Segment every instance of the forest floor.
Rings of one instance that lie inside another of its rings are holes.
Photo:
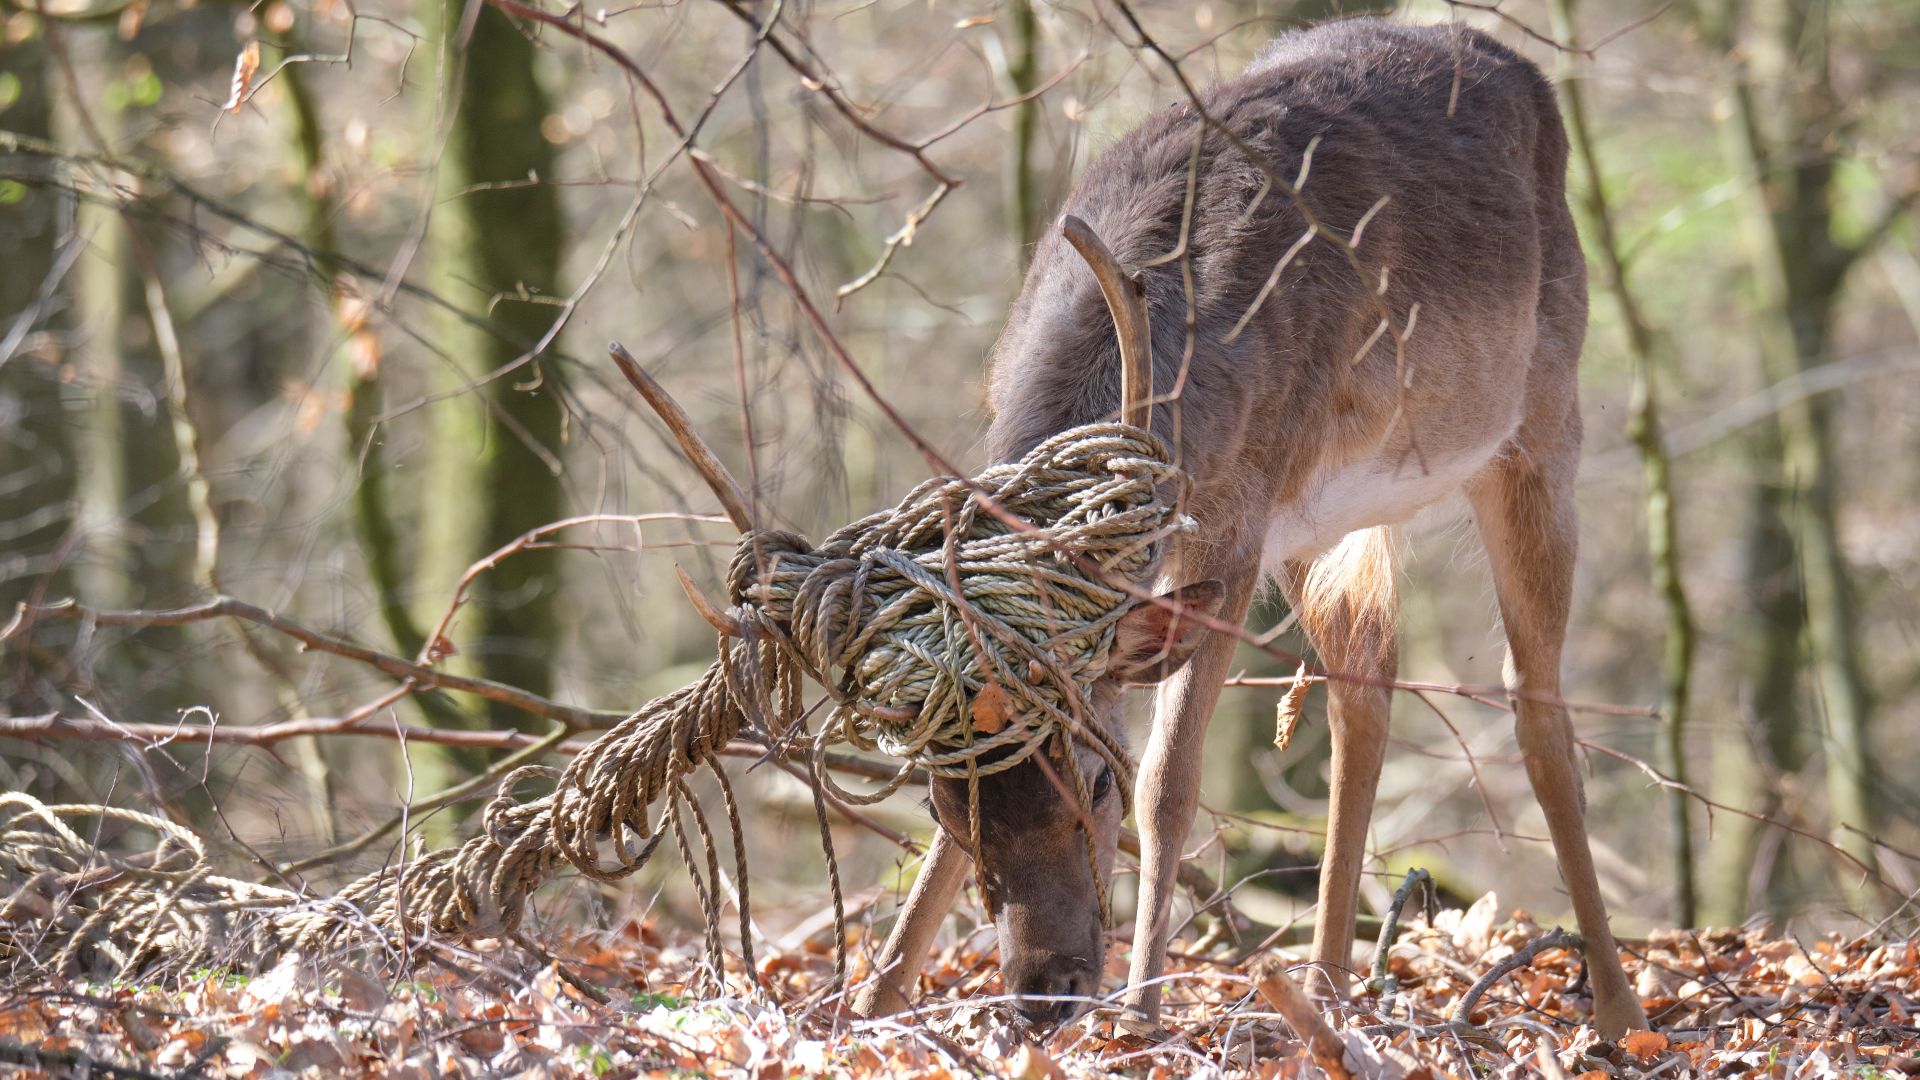
[[[160,985],[73,983],[0,993],[0,1075],[152,1077],[722,1076],[772,1080],[785,1077],[1136,1076],[1315,1077],[1323,1074],[1241,967],[1190,958],[1176,962],[1160,1031],[1143,1031],[1100,1009],[1041,1039],[1015,1025],[999,1000],[995,955],[956,945],[930,962],[917,1016],[890,1021],[853,1020],[836,1004],[830,941],[759,957],[757,988],[736,965],[723,989],[703,988],[700,940],[665,940],[648,924],[547,942],[549,960],[510,970],[522,952],[452,954],[397,984],[334,963],[315,970],[292,962],[252,977],[205,969]],[[1811,941],[1738,931],[1671,932],[1624,944],[1623,958],[1656,1030],[1608,1042],[1592,1029],[1577,955],[1549,948],[1501,976],[1472,1003],[1465,1023],[1450,1020],[1470,986],[1544,933],[1523,912],[1496,923],[1491,902],[1406,925],[1388,955],[1393,995],[1358,999],[1335,1023],[1352,1075],[1365,1077],[1892,1076],[1920,1072],[1920,942],[1830,938]]]

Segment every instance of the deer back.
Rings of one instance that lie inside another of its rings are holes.
[[[1343,472],[1386,477],[1375,501],[1431,502],[1428,489],[1457,486],[1511,435],[1523,414],[1543,268],[1583,274],[1563,191],[1567,146],[1549,85],[1534,66],[1485,35],[1457,26],[1413,27],[1360,18],[1287,35],[1270,44],[1243,74],[1199,95],[1162,109],[1099,156],[1062,209],[1086,220],[1122,262],[1141,265],[1151,315],[1157,431],[1171,440],[1196,483],[1192,509],[1208,537],[1256,543],[1275,507],[1305,498]],[[1117,414],[1120,379],[1113,329],[1091,272],[1055,230],[1047,230],[993,357],[988,453],[1005,461],[1066,427]],[[1389,506],[1348,508],[1332,517],[1379,517],[1397,512]],[[1274,279],[1275,269],[1309,230],[1316,232]],[[1196,141],[1199,172],[1188,196]]]

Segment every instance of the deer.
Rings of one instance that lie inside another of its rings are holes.
[[[990,359],[988,457],[1010,461],[1056,432],[1118,415],[1167,439],[1193,483],[1187,509],[1197,526],[1168,547],[1156,601],[1135,601],[1118,621],[1111,665],[1087,694],[1094,720],[1122,737],[1126,688],[1155,684],[1154,721],[1133,789],[1141,874],[1124,1009],[1147,1024],[1159,1020],[1173,887],[1200,793],[1203,742],[1235,645],[1257,590],[1270,579],[1289,602],[1327,674],[1332,790],[1310,957],[1323,993],[1347,994],[1358,894],[1397,673],[1398,527],[1428,505],[1463,492],[1491,569],[1507,648],[1503,672],[1525,772],[1542,811],[1583,944],[1598,1029],[1610,1036],[1648,1023],[1621,965],[1589,844],[1576,740],[1559,684],[1578,542],[1573,488],[1582,437],[1576,374],[1587,322],[1586,268],[1564,189],[1569,147],[1551,85],[1538,68],[1489,36],[1458,25],[1419,27],[1358,18],[1291,32],[1267,43],[1244,72],[1153,114],[1090,165],[1063,205],[1060,228],[1042,238]],[[900,1013],[970,865],[996,928],[1004,985],[1021,1017],[1038,1026],[1064,1023],[1101,992],[1106,937],[1099,877],[1113,868],[1123,804],[1107,762],[1063,738],[1048,752],[1096,778],[1084,807],[1035,760],[979,781],[976,823],[964,780],[930,781],[935,839],[854,1009],[867,1016]]]

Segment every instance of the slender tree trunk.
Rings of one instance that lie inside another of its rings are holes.
[[[58,352],[49,336],[57,330],[58,296],[50,295],[62,218],[71,215],[71,202],[54,185],[0,185],[0,251],[8,252],[5,272],[0,274],[0,611],[11,611],[16,603],[37,594],[60,596],[70,589],[69,575],[59,568],[63,544],[73,521],[76,474],[72,465],[72,433],[67,422]],[[51,73],[40,40],[8,44],[0,38],[0,69],[19,81],[12,102],[0,112],[0,126],[44,139],[52,135]],[[0,704],[24,715],[60,705],[58,692],[34,685],[25,655],[0,659]]]
[[[354,280],[338,273],[332,257],[338,249],[333,220],[338,207],[329,184],[321,113],[301,64],[284,67],[279,74],[294,114],[296,147],[307,182],[301,187],[306,203],[305,239],[318,254],[318,270],[330,280],[333,330],[347,338],[345,385],[348,400],[344,411],[349,453],[357,478],[353,493],[354,521],[383,623],[395,646],[404,654],[417,654],[425,640],[408,607],[402,544],[388,496],[389,471],[383,434],[373,422],[384,408],[380,382],[380,340],[367,320],[369,303]]]
[[[1754,742],[1768,748],[1783,769],[1799,771],[1805,742],[1796,732],[1823,730],[1830,826],[1837,843],[1869,865],[1876,856],[1870,838],[1879,812],[1871,746],[1871,701],[1837,515],[1843,485],[1833,450],[1829,401],[1817,396],[1784,405],[1753,457],[1778,465],[1758,472],[1752,497],[1755,528],[1748,567],[1749,589],[1758,614],[1756,639],[1747,647],[1748,694],[1766,732]],[[1827,71],[1828,5],[1821,0],[1725,0],[1709,29],[1729,55],[1727,135],[1734,163],[1752,191],[1745,228],[1756,284],[1759,339],[1769,381],[1806,373],[1830,362],[1832,323],[1850,267],[1887,236],[1904,205],[1896,201],[1857,244],[1835,238],[1835,170],[1856,111],[1840,101]],[[1770,881],[1770,900],[1777,913],[1798,906],[1785,874]],[[1814,708],[1803,708],[1796,675],[1809,672]],[[1737,850],[1728,863],[1730,877],[1752,858]],[[1749,802],[1763,807],[1773,794],[1763,789]]]
[[[1731,703],[1735,723],[1715,748],[1715,793],[1720,800],[1767,817],[1777,817],[1785,806],[1776,778],[1796,770],[1805,757],[1798,729],[1805,714],[1800,671],[1803,661],[1801,633],[1806,621],[1791,538],[1784,511],[1791,496],[1768,469],[1749,478],[1742,572],[1746,605],[1742,613],[1743,637],[1738,643],[1740,680],[1738,699]],[[1782,861],[1755,880],[1760,823],[1736,815],[1715,815],[1714,846],[1705,904],[1706,920],[1712,925],[1737,925],[1761,903],[1776,916],[1797,908],[1799,891],[1790,865]],[[1749,457],[1758,462],[1780,461],[1778,424],[1768,421],[1749,437]]]
[[[86,556],[78,569],[81,588],[91,603],[121,607],[178,603],[191,594],[198,529],[187,506],[169,409],[167,368],[156,349],[152,324],[134,317],[143,302],[129,226],[102,185],[109,178],[87,171],[75,179],[94,188],[94,198],[79,202],[75,229],[87,245],[70,279],[75,300],[75,372],[90,398],[79,452]],[[60,122],[69,143],[114,151],[121,114],[76,96],[108,81],[101,73],[116,67],[125,50],[97,28],[85,27],[65,36],[63,47],[74,69]]]
[[[549,100],[535,72],[536,49],[526,35],[496,9],[449,2],[430,11],[442,34],[449,139],[440,166],[441,195],[433,212],[431,241],[436,278],[444,291],[490,316],[511,341],[531,346],[549,330],[558,309],[538,301],[556,296],[562,239],[552,148],[539,131]],[[437,341],[459,372],[449,373],[448,389],[484,377],[484,383],[435,407],[433,480],[425,499],[428,537],[422,578],[435,586],[426,602],[437,611],[467,565],[535,527],[562,516],[564,502],[558,465],[564,424],[559,367],[537,356],[503,376],[489,376],[526,356],[526,348],[465,326],[447,323]],[[565,647],[557,608],[561,565],[552,551],[516,554],[482,576],[453,634],[467,665],[488,677],[546,695],[553,689],[552,657]],[[495,727],[519,726],[526,718],[497,705],[486,719]],[[463,39],[463,13],[475,14]]]
[[[68,281],[73,302],[73,378],[86,399],[74,452],[80,485],[80,525],[75,567],[76,589],[89,604],[123,607],[166,606],[187,601],[203,588],[211,567],[210,507],[191,447],[191,427],[183,411],[185,382],[157,274],[141,275],[153,255],[115,203],[111,185],[120,178],[89,168],[76,170],[73,179],[92,194],[79,202],[74,227],[85,246]],[[119,153],[122,114],[93,100],[126,53],[108,29],[91,26],[68,28],[47,23],[50,84],[58,89],[55,121],[65,143]],[[95,691],[108,714],[135,719],[172,716],[176,709],[204,701],[188,698],[174,682],[152,675],[144,658],[184,649],[188,634],[176,628],[142,635],[143,650],[113,649],[100,656]]]
[[[354,525],[384,628],[399,653],[416,656],[425,640],[407,604],[408,589],[401,532],[394,519],[389,498],[390,469],[384,449],[384,434],[373,421],[383,409],[380,375],[381,341],[370,321],[373,306],[358,282],[339,271],[335,258],[338,240],[333,222],[338,208],[327,160],[323,118],[303,65],[293,64],[278,73],[293,114],[294,145],[307,181],[299,188],[305,203],[304,239],[316,253],[316,269],[327,284],[330,303],[329,336],[345,337],[345,424],[349,465],[357,475],[353,488]],[[315,817],[331,840],[335,773],[323,738],[295,741],[300,767],[308,779]],[[431,726],[462,726],[465,717],[445,695],[418,693],[411,699]],[[281,685],[283,705],[295,716],[306,713],[297,688],[274,656],[258,649],[255,654]]]
[[[1680,568],[1677,514],[1669,459],[1660,427],[1656,378],[1657,354],[1664,350],[1631,290],[1578,82],[1562,78],[1560,88],[1577,166],[1585,178],[1584,209],[1605,282],[1619,307],[1633,361],[1634,379],[1628,433],[1641,454],[1649,555],[1664,615],[1666,640],[1663,667],[1663,765],[1673,779],[1683,786],[1690,785],[1690,768],[1685,745],[1695,646],[1694,623]],[[1674,917],[1680,926],[1696,925],[1698,914],[1695,862],[1688,793],[1670,788],[1668,795],[1671,836],[1671,872],[1675,890]],[[1574,44],[1573,0],[1554,0],[1551,9],[1557,37]]]
[[[1826,4],[1820,0],[1771,0],[1755,8],[1747,36],[1751,58],[1736,66],[1733,87],[1735,143],[1758,200],[1750,209],[1749,227],[1762,319],[1762,346],[1771,379],[1810,371],[1830,361],[1832,321],[1848,269],[1860,253],[1834,239],[1835,128],[1843,121],[1826,68]],[[1837,510],[1841,479],[1833,451],[1827,399],[1815,395],[1783,406],[1778,419],[1785,498],[1780,506],[1796,556],[1797,584],[1819,715],[1826,729],[1826,778],[1834,840],[1871,866],[1876,812],[1870,741],[1871,708],[1855,620],[1850,575],[1839,533]],[[1784,630],[1773,629],[1783,638],[1758,650],[1762,656],[1783,651]],[[1738,26],[1738,5],[1729,9],[1728,27]]]
[[[73,304],[74,346],[71,353],[77,377],[88,392],[76,448],[82,545],[75,567],[77,586],[84,601],[101,606],[137,606],[135,556],[121,516],[129,483],[123,452],[128,409],[123,397],[127,376],[122,361],[130,286],[125,234],[115,209],[87,199],[77,201],[74,229],[87,246],[69,279]],[[69,102],[61,125],[70,132],[79,127],[76,106]]]
[[[1780,482],[1781,436],[1777,417],[1768,417],[1750,433],[1746,456],[1751,463],[1742,572],[1746,605],[1738,647],[1740,686],[1736,707],[1743,727],[1716,746],[1716,792],[1723,801],[1772,817],[1783,808],[1779,785],[1769,779],[1798,769],[1804,753],[1797,734],[1804,712],[1801,698],[1802,636],[1805,614],[1786,511],[1791,495]],[[1709,920],[1722,926],[1740,923],[1760,900],[1775,916],[1794,910],[1798,903],[1791,867],[1784,860],[1759,868],[1760,826],[1748,819],[1719,815],[1709,899]],[[1743,0],[1726,0],[1701,11],[1704,33],[1716,52],[1728,58],[1723,94],[1742,120],[1752,114],[1750,77],[1733,66],[1746,5]],[[1752,152],[1766,149],[1744,122],[1727,121],[1721,125],[1727,156],[1737,174],[1750,176],[1755,170]],[[1770,329],[1778,323],[1762,319],[1755,325],[1764,379],[1771,381],[1782,373],[1777,358],[1788,352],[1769,340]],[[1750,246],[1758,250],[1757,232],[1764,231],[1764,208],[1756,201],[1744,229]],[[1756,308],[1768,301],[1757,296]]]
[[[419,654],[425,637],[410,609],[407,552],[388,487],[393,475],[385,450],[385,434],[375,422],[385,406],[380,383],[382,343],[370,320],[371,304],[360,283],[336,270],[337,238],[333,223],[338,210],[327,165],[323,119],[304,66],[295,64],[280,70],[294,118],[294,143],[308,182],[301,187],[305,202],[304,238],[316,252],[317,271],[329,281],[331,309],[330,333],[346,337],[344,418],[349,462],[357,477],[353,490],[354,526],[383,625],[399,653]],[[458,726],[464,716],[444,694],[420,693],[413,697],[428,722],[437,726]]]
[[[1034,159],[1040,104],[1036,97],[1015,106],[1013,118],[1013,148],[1010,191],[1013,232],[1019,269],[1024,273],[1030,260],[1033,246],[1038,241],[1042,212]],[[1012,90],[1016,96],[1029,94],[1038,86],[1039,74],[1038,22],[1033,0],[1015,0],[1012,7],[1014,40],[1008,70]]]

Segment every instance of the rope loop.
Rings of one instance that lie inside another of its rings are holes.
[[[1181,527],[1186,480],[1157,436],[1125,424],[1098,424],[1064,431],[1016,462],[991,468],[972,480],[946,479],[923,482],[895,508],[843,527],[816,547],[792,533],[759,530],[744,537],[728,569],[728,589],[736,617],[753,624],[760,617],[782,628],[810,674],[835,691],[836,707],[827,728],[858,747],[914,761],[939,776],[990,775],[1021,763],[1057,730],[1086,738],[1085,691],[1107,668],[1116,620],[1157,570],[1163,540]],[[972,705],[990,682],[1012,699],[1010,723],[992,732],[976,729]],[[1025,528],[990,512],[982,495]]]
[[[86,950],[111,968],[136,967],[182,945],[213,914],[246,907],[271,909],[256,950],[319,948],[373,927],[389,938],[428,934],[467,939],[517,932],[531,894],[564,863],[596,881],[615,881],[643,867],[669,823],[649,821],[649,811],[664,795],[683,850],[688,840],[673,798],[687,800],[716,882],[712,837],[686,779],[744,730],[756,731],[775,751],[807,756],[818,787],[849,803],[875,802],[905,784],[913,769],[972,782],[1021,764],[1056,736],[1094,745],[1130,792],[1130,761],[1116,738],[1089,714],[1089,687],[1107,670],[1118,620],[1157,573],[1166,539],[1191,526],[1182,513],[1189,482],[1159,438],[1141,428],[1105,422],[1072,429],[970,479],[932,479],[917,486],[895,507],[845,526],[817,545],[792,532],[764,529],[743,535],[727,568],[726,589],[739,636],[721,636],[717,660],[693,683],[652,701],[579,752],[545,795],[523,800],[514,789],[553,770],[523,767],[509,776],[484,812],[482,832],[459,847],[396,862],[318,903],[285,891],[214,877],[198,839],[163,820],[100,808],[45,807],[23,796],[0,799],[0,881],[53,880],[76,892],[107,867],[113,903],[47,926],[68,961],[96,937],[111,946]],[[60,820],[81,813],[117,818],[153,829],[172,862],[128,860],[100,852]],[[901,758],[903,768],[874,792],[845,792],[827,777],[823,751],[836,743]],[[808,678],[825,688],[834,704],[816,732],[804,727],[801,689]],[[702,887],[710,925],[717,926],[722,889]],[[1073,786],[1086,799],[1086,780],[1074,765]],[[0,953],[11,933],[0,919]]]

